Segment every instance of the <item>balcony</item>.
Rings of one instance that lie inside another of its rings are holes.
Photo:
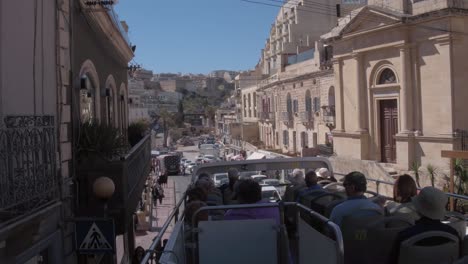
[[[288,124],[292,123],[293,119],[293,113],[291,112],[281,112],[280,119],[280,121],[286,124]]]
[[[299,122],[303,123],[305,125],[311,124],[314,120],[314,118],[312,112],[308,111],[303,111],[305,112],[299,112],[298,114],[298,118]]]
[[[53,116],[7,116],[4,121],[6,128],[0,130],[0,228],[8,224],[18,218],[27,214],[31,214],[42,208],[59,200],[59,183],[56,173],[56,150],[55,146],[56,134],[56,129]]]
[[[141,197],[150,169],[151,138],[149,134],[124,155],[117,160],[107,160],[97,156],[93,156],[81,161],[78,165],[79,197],[80,203],[79,216],[103,216],[104,212],[103,210],[104,206],[103,202],[95,198],[93,191],[93,184],[96,179],[103,176],[109,177],[114,181],[115,187],[115,192],[111,199],[107,202],[108,210],[108,216],[113,218],[116,224],[116,233],[123,234],[127,228],[131,228],[133,214]]]
[[[335,106],[324,106],[323,109],[323,122],[325,122],[328,127],[334,127],[335,125]]]
[[[275,120],[275,113],[273,112],[260,112],[258,116],[261,121],[265,121],[274,122]]]

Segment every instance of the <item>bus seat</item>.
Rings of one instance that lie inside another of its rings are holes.
[[[350,263],[373,263],[368,261],[368,255],[362,252],[369,252],[368,234],[370,225],[384,218],[383,212],[372,208],[363,208],[355,211],[350,215],[344,217],[341,226],[341,228],[343,235],[344,244],[345,264]]]
[[[468,256],[468,235],[466,235],[463,237],[462,244],[463,242],[462,247],[462,248],[461,251],[462,249],[461,255],[464,256]]]
[[[434,231],[425,232],[412,237],[402,242],[400,246],[399,264],[410,264],[417,263],[434,264],[451,263],[458,259],[459,253],[459,239],[455,236],[446,232]],[[427,246],[417,245],[417,243],[429,237],[441,237],[446,238],[450,242],[434,246]]]
[[[336,193],[324,192],[311,198],[308,205],[306,205],[315,211],[323,215],[325,214],[325,211],[330,204],[334,201],[344,201],[344,198],[340,195]]]
[[[468,256],[466,256],[461,258],[455,262],[451,263],[454,264],[468,264]]]
[[[391,251],[396,239],[399,232],[403,230],[412,225],[411,221],[407,219],[399,217],[385,217],[370,224],[368,230],[367,248],[373,250],[367,251],[369,263],[386,263],[390,259]]]
[[[342,263],[339,250],[337,246],[337,242],[326,235],[322,233],[310,226],[310,225],[300,218],[298,226],[298,230],[301,235],[299,237],[299,258],[297,263],[312,263],[316,260],[315,262],[323,264],[337,264]]]
[[[463,214],[456,212],[447,212],[446,217],[448,217],[448,225],[449,225],[455,229],[459,233],[460,239],[463,239],[466,235],[466,224],[465,217]]]
[[[239,220],[217,221],[211,221],[201,222],[198,227],[199,231],[198,236],[199,263],[213,264],[218,263],[232,264],[243,263],[247,264],[266,263],[277,264],[278,262],[279,227],[273,219],[259,219],[257,220]],[[223,238],[221,243],[220,238]]]

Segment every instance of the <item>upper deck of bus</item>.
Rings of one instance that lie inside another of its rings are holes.
[[[212,219],[198,223],[193,219],[185,222],[183,210],[186,200],[185,193],[183,198],[179,201],[146,254],[145,258],[142,263],[147,263],[158,254],[160,263],[309,263],[314,260],[318,263],[349,263],[356,253],[368,257],[368,262],[361,263],[379,263],[388,252],[396,233],[411,224],[404,219],[383,216],[373,222],[364,220],[355,231],[343,230],[331,221],[324,215],[312,209],[309,202],[316,202],[320,199],[300,203],[290,202],[268,203],[260,204],[208,206],[199,209],[196,214],[205,211],[216,211],[233,209],[263,207],[277,207],[281,216],[281,223],[278,225],[268,219],[248,220],[226,220]],[[223,162],[209,164],[205,164],[197,168],[192,175],[192,182],[195,182],[200,174],[213,174],[226,172],[230,168],[235,168],[241,171],[261,171],[266,174],[285,176],[294,169],[314,170],[318,168],[327,168],[333,176],[333,169],[329,161],[325,158],[293,158],[289,159],[256,160]],[[448,213],[447,223],[454,226],[460,233],[460,240],[464,241],[466,233],[466,222],[464,216],[454,213]],[[292,211],[296,214],[295,223],[298,232],[293,236],[289,235],[285,223],[285,217]],[[157,249],[169,225],[174,225],[168,241],[164,248],[158,253]],[[341,183],[333,183],[323,187],[330,189],[330,202],[340,196],[335,191],[340,189]],[[378,194],[370,189],[366,195],[370,198],[376,198]],[[360,247],[374,250],[353,252]],[[394,227],[390,228],[388,223],[397,223]],[[459,251],[460,256],[465,255],[464,251]],[[466,199],[467,197],[456,196],[460,199]],[[193,223],[190,228],[186,223]],[[392,184],[386,181],[381,184]]]

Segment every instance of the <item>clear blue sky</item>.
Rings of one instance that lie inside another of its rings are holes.
[[[120,0],[115,7],[120,19],[126,21],[129,26],[129,36],[133,44],[137,46],[135,60],[136,62],[157,73],[163,72],[206,73],[216,69],[237,70],[245,70],[253,68],[259,60],[261,51],[269,34],[270,27],[276,16],[279,8],[253,4],[236,0]]]

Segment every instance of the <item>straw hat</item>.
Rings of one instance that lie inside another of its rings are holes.
[[[447,197],[445,193],[433,187],[424,187],[418,195],[412,198],[412,202],[417,212],[422,215],[431,219],[439,220],[443,219],[446,213],[445,207],[447,202]]]
[[[326,178],[330,177],[330,173],[328,169],[326,168],[320,168],[316,170],[316,175],[319,177]]]

